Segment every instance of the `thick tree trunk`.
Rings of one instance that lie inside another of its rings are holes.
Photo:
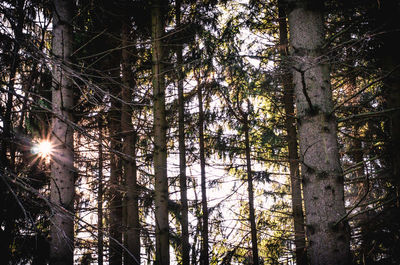
[[[397,207],[400,207],[400,131],[400,53],[394,52],[397,48],[394,39],[398,39],[400,35],[398,19],[400,10],[400,3],[396,0],[386,0],[382,5],[379,11],[379,17],[378,22],[383,28],[384,35],[380,36],[382,45],[378,51],[379,52],[378,63],[382,70],[383,75],[391,73],[384,81],[383,89],[386,106],[387,109],[394,109],[396,110],[390,113],[390,120],[387,124],[385,130],[387,130],[389,137],[388,163],[390,167],[393,183],[396,188],[396,201]]]
[[[132,122],[132,107],[130,104],[132,101],[132,95],[134,84],[130,67],[131,63],[129,52],[127,48],[129,44],[129,25],[124,22],[122,29],[122,78],[123,82],[122,93],[122,99],[124,103],[122,107],[121,120],[122,133],[124,138],[122,149],[123,153],[128,156],[123,159],[124,178],[126,185],[127,192],[126,199],[126,211],[127,215],[126,228],[126,238],[125,243],[128,252],[125,257],[124,264],[140,264],[140,234],[139,211],[138,201],[139,189],[137,182],[136,148],[136,134]]]
[[[294,92],[293,79],[290,71],[287,71],[285,65],[288,54],[288,36],[286,18],[286,13],[282,5],[282,1],[278,1],[279,15],[280,52],[282,63],[283,74],[282,72],[282,80],[284,100],[284,106],[286,117],[285,122],[285,126],[287,133],[287,137],[289,161],[292,200],[292,207],[294,227],[294,233],[296,252],[296,263],[299,265],[306,265],[307,261],[305,237],[304,216],[302,205],[302,198],[301,181],[300,177],[297,139],[296,124],[294,105]]]
[[[73,1],[68,1],[54,0],[53,29],[53,50],[54,58],[52,96],[52,109],[55,114],[52,119],[52,143],[55,147],[52,154],[50,196],[51,203],[54,205],[54,213],[50,219],[51,223],[50,232],[51,239],[50,246],[50,264],[57,265],[69,265],[73,264],[74,237],[74,179],[75,173],[74,164],[73,129],[64,120],[73,121],[73,92],[72,83],[68,73],[64,70],[68,65],[72,51],[73,43],[73,30],[71,25],[73,6]]]
[[[257,230],[255,217],[254,200],[253,179],[251,164],[251,152],[249,134],[249,124],[248,117],[247,114],[244,118],[244,122],[245,144],[246,161],[247,173],[248,192],[249,208],[249,220],[251,228],[251,236],[253,265],[259,265],[258,247],[257,234]]]
[[[343,176],[339,158],[337,139],[337,126],[333,110],[332,94],[330,84],[330,71],[328,65],[322,60],[326,60],[322,53],[321,49],[324,44],[324,29],[322,12],[323,8],[323,1],[304,1],[288,1],[289,9],[288,13],[291,39],[290,43],[293,50],[293,75],[295,86],[295,91],[299,131],[300,157],[302,164],[302,170],[306,215],[307,235],[309,243],[308,252],[310,263],[319,265],[330,264],[349,264],[350,260],[349,239],[349,229],[346,221],[341,219],[345,214]]]
[[[198,83],[198,94],[199,116],[199,121],[198,125],[199,129],[199,138],[200,158],[201,180],[201,185],[202,197],[201,201],[202,205],[202,229],[201,233],[202,239],[201,246],[200,265],[209,265],[209,254],[208,249],[209,245],[208,230],[209,232],[208,218],[207,191],[206,183],[205,160],[205,154],[204,131],[204,114],[203,105],[202,86]]]
[[[189,242],[188,219],[187,185],[186,168],[186,156],[185,135],[184,114],[185,110],[184,103],[185,105],[184,98],[183,75],[182,66],[183,62],[182,47],[183,46],[179,45],[176,52],[177,58],[178,93],[179,111],[179,118],[178,122],[179,124],[179,158],[180,178],[179,176],[180,184],[181,208],[181,229],[182,231],[181,240],[182,248],[181,246],[182,258],[182,265],[190,265],[190,247]],[[176,27],[179,29],[181,25],[180,21],[181,19],[180,14],[181,16],[180,8],[181,10],[181,0],[177,0],[176,3]]]
[[[156,265],[165,265],[169,264],[169,232],[168,209],[168,190],[167,165],[166,129],[167,129],[165,106],[165,86],[163,64],[163,51],[162,40],[164,29],[164,17],[161,11],[162,7],[161,4],[165,2],[161,0],[154,0],[151,10],[152,30],[152,68],[153,96],[154,126],[154,163],[155,185],[155,203],[156,235]]]

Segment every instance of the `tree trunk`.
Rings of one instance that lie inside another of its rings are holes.
[[[244,118],[244,122],[245,144],[246,161],[247,171],[248,194],[249,206],[249,220],[251,228],[252,255],[253,261],[252,265],[258,265],[259,263],[258,249],[257,234],[257,230],[255,217],[254,200],[253,179],[252,175],[251,160],[251,151],[250,146],[248,117],[247,113]]]
[[[121,116],[120,112],[121,108],[120,102],[114,98],[119,96],[120,89],[119,80],[120,73],[119,69],[120,59],[120,54],[109,54],[109,60],[106,64],[109,69],[107,72],[110,84],[107,84],[109,88],[110,94],[114,96],[111,99],[111,106],[108,115],[108,120],[110,144],[110,178],[109,201],[109,252],[109,261],[110,265],[122,265],[122,204],[121,181],[122,172],[121,160],[118,154],[121,150],[121,124],[120,120]]]
[[[201,201],[202,205],[202,230],[201,234],[202,238],[201,246],[200,265],[209,265],[209,256],[208,249],[209,245],[208,232],[208,215],[207,196],[206,192],[207,190],[206,183],[205,160],[204,135],[204,116],[203,105],[202,88],[198,81],[198,93],[199,115],[199,125],[198,123],[199,131],[199,138],[200,158],[201,180],[201,185],[202,197]]]
[[[162,40],[164,29],[164,17],[161,11],[163,0],[155,0],[151,8],[152,30],[152,79],[153,85],[154,137],[154,163],[155,185],[155,208],[156,230],[156,265],[165,265],[169,264],[169,232],[168,209],[168,190],[167,165],[166,129],[167,129],[165,106],[165,86],[163,64],[163,51]]]
[[[98,221],[97,219],[98,227],[98,240],[97,244],[98,256],[98,265],[103,265],[103,145],[102,147],[103,141],[103,125],[102,116],[99,112],[98,117],[99,136],[98,157],[98,186],[97,203],[97,207]]]
[[[128,156],[123,158],[124,179],[126,183],[127,194],[126,197],[126,210],[127,214],[126,229],[126,240],[125,244],[128,252],[125,257],[124,264],[140,264],[140,233],[139,212],[138,199],[139,191],[137,183],[136,147],[136,134],[132,122],[132,107],[130,104],[132,101],[132,88],[135,86],[130,67],[131,63],[129,52],[126,47],[129,45],[129,25],[124,22],[122,29],[122,78],[123,82],[122,91],[122,99],[124,103],[122,107],[121,120],[122,133],[124,138],[122,149],[123,153]]]
[[[50,264],[57,265],[68,265],[73,264],[74,236],[74,179],[75,173],[74,164],[73,129],[65,122],[73,120],[72,109],[74,105],[72,82],[65,69],[68,65],[72,51],[73,43],[73,32],[71,23],[72,19],[73,1],[68,1],[54,0],[53,29],[53,48],[54,60],[52,94],[52,108],[54,115],[52,119],[52,143],[55,148],[52,155],[51,174],[51,183],[50,187],[51,191],[50,199],[54,207],[54,213],[50,219],[51,224],[50,231],[51,240],[50,245]]]
[[[185,109],[183,79],[183,73],[182,69],[183,59],[182,51],[183,47],[180,45],[178,45],[176,53],[177,57],[178,94],[179,110],[179,126],[179,153],[180,183],[181,209],[181,225],[182,233],[181,237],[182,251],[182,265],[190,265],[190,247],[189,242],[188,219],[187,185],[186,168],[186,155],[185,136],[184,115]],[[180,21],[181,17],[180,8],[181,10],[181,0],[176,0],[176,26],[178,30],[181,25]]]
[[[400,9],[399,1],[394,0],[388,0],[383,2],[379,14],[378,26],[383,26],[383,30],[384,34],[380,37],[382,44],[378,52],[378,64],[381,68],[383,72],[383,75],[391,73],[384,81],[383,87],[385,103],[387,109],[394,109],[396,110],[390,113],[390,120],[387,124],[387,130],[389,137],[388,163],[390,167],[392,181],[396,189],[396,201],[397,207],[400,207],[400,131],[400,55],[392,50],[397,48],[393,40],[400,36],[398,20]]]
[[[282,74],[282,80],[284,100],[284,106],[286,117],[285,122],[285,126],[287,133],[287,138],[289,158],[290,179],[291,183],[292,205],[294,228],[294,240],[296,251],[296,263],[299,265],[306,265],[307,261],[305,237],[304,216],[302,205],[302,195],[300,174],[299,170],[297,138],[294,104],[294,92],[293,79],[290,71],[287,71],[285,65],[288,54],[288,36],[286,18],[286,13],[282,5],[282,1],[278,1],[279,15],[280,52],[281,59],[283,63],[282,68],[284,72]]]
[[[324,43],[323,5],[323,1],[302,0],[304,1],[288,1],[289,9],[288,13],[291,39],[290,43],[293,50],[293,75],[295,86],[295,91],[299,131],[300,157],[302,164],[302,170],[306,216],[307,235],[309,243],[308,254],[311,264],[350,264],[349,231],[347,222],[341,218],[345,215],[343,178],[342,168],[340,164],[337,140],[337,126],[335,117],[333,113],[333,105],[330,81],[330,71],[328,65],[322,60],[326,60],[321,50]]]

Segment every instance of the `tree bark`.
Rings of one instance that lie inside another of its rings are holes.
[[[209,240],[208,233],[209,229],[208,218],[207,191],[206,182],[205,159],[204,126],[204,114],[203,105],[202,86],[198,83],[198,94],[199,116],[199,120],[198,124],[199,130],[199,138],[200,158],[201,180],[201,185],[202,197],[201,201],[202,205],[202,229],[201,233],[202,239],[201,246],[200,265],[209,265],[209,254],[208,250],[209,244]]]
[[[285,122],[285,126],[287,133],[288,152],[289,158],[290,179],[291,185],[293,221],[294,223],[294,240],[296,251],[296,263],[299,265],[307,265],[306,243],[305,240],[304,215],[302,205],[302,198],[301,181],[300,177],[297,139],[296,124],[294,105],[294,90],[292,74],[288,71],[286,69],[285,63],[287,63],[288,49],[288,36],[286,18],[286,13],[282,5],[282,1],[278,1],[279,15],[279,26],[280,50],[280,57],[281,55],[283,73],[282,74],[282,80],[284,100],[284,106],[286,117]]]
[[[55,265],[73,265],[74,236],[74,177],[75,173],[74,164],[74,153],[73,130],[65,121],[73,121],[73,92],[72,83],[70,77],[65,70],[69,65],[73,44],[73,31],[71,23],[73,16],[73,1],[68,1],[54,0],[53,27],[53,45],[52,49],[54,56],[52,95],[52,110],[54,114],[52,121],[52,135],[51,139],[52,143],[55,148],[52,155],[51,174],[51,182],[50,186],[51,192],[50,198],[51,202],[54,206],[54,214],[50,219],[51,224],[50,231],[51,240],[50,243],[50,264]]]
[[[249,220],[251,228],[252,255],[253,261],[252,265],[258,265],[259,263],[258,249],[257,232],[256,221],[255,217],[254,200],[253,179],[251,164],[251,152],[249,134],[249,127],[248,114],[246,114],[244,118],[244,124],[243,122],[245,137],[245,149],[246,157],[247,179],[248,189],[249,211]]]
[[[122,265],[122,194],[121,190],[122,172],[122,165],[120,156],[118,154],[121,150],[121,103],[113,97],[119,97],[121,87],[120,84],[120,72],[119,70],[121,58],[121,53],[107,55],[109,56],[108,60],[105,64],[107,67],[107,74],[109,79],[108,90],[112,96],[110,109],[108,113],[108,122],[110,145],[110,177],[109,200],[109,261],[110,265]],[[111,45],[108,47],[115,47],[110,39]]]
[[[154,157],[155,191],[155,208],[156,230],[156,265],[169,265],[169,232],[168,209],[168,190],[167,165],[166,129],[167,129],[165,106],[165,86],[163,64],[163,50],[162,39],[164,32],[164,17],[162,11],[162,4],[165,2],[161,0],[153,0],[151,9],[152,31],[152,75],[153,91],[154,133]]]
[[[189,242],[188,219],[187,185],[186,168],[186,157],[185,134],[184,116],[185,110],[183,79],[183,72],[182,68],[183,62],[183,58],[182,51],[183,47],[179,44],[176,51],[177,59],[178,85],[179,119],[178,117],[179,129],[178,127],[179,135],[179,158],[180,178],[179,176],[180,184],[181,210],[181,227],[182,233],[181,238],[182,250],[182,265],[190,265],[190,246]],[[181,0],[176,0],[176,27],[179,29],[181,25],[181,11],[180,13],[181,5]]]
[[[98,161],[98,183],[97,206],[97,210],[98,218],[97,222],[98,226],[98,239],[97,246],[98,254],[97,252],[98,258],[98,265],[103,265],[103,248],[104,250],[103,241],[103,145],[102,147],[103,141],[103,123],[101,114],[99,112],[98,121],[99,132]]]
[[[122,132],[124,139],[122,149],[123,153],[128,156],[123,158],[124,179],[126,183],[127,192],[126,199],[126,210],[127,214],[126,229],[126,240],[125,244],[128,252],[125,257],[124,264],[140,264],[140,234],[139,211],[138,199],[139,192],[139,188],[137,184],[136,146],[136,134],[132,122],[132,107],[130,104],[132,101],[132,90],[135,84],[131,72],[131,57],[127,48],[129,44],[129,25],[125,22],[122,28],[122,78],[123,82],[122,91],[122,99],[125,103],[122,105],[121,122]]]
[[[393,183],[396,189],[396,206],[400,207],[400,131],[400,56],[397,52],[393,52],[397,47],[393,40],[400,37],[398,18],[400,10],[399,2],[395,0],[388,0],[383,3],[379,11],[379,17],[378,22],[379,26],[383,26],[383,30],[384,34],[379,38],[382,44],[378,50],[378,64],[384,74],[391,73],[384,81],[383,86],[384,98],[387,109],[394,109],[396,110],[390,113],[390,120],[385,129],[388,133],[389,137],[388,163],[390,168]]]
[[[293,77],[295,85],[295,93],[296,99],[300,149],[300,157],[302,164],[302,170],[306,216],[307,235],[309,244],[308,251],[309,260],[311,264],[350,264],[349,231],[347,222],[341,219],[345,214],[343,176],[339,158],[337,139],[337,126],[335,117],[333,113],[333,105],[330,81],[330,71],[322,51],[324,43],[323,5],[323,1],[302,0],[304,1],[287,1],[289,5],[289,10],[288,14],[290,30],[290,41],[293,59]]]

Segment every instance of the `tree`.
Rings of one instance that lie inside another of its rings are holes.
[[[208,210],[207,199],[206,172],[205,170],[206,166],[205,153],[204,130],[204,117],[203,100],[202,85],[199,81],[199,78],[197,78],[198,82],[197,92],[199,113],[199,119],[198,123],[199,133],[200,169],[201,173],[201,192],[202,196],[201,200],[202,210],[201,236],[202,240],[201,243],[201,247],[200,264],[205,265],[209,264],[209,228],[208,220],[209,216]]]
[[[253,177],[251,163],[251,151],[249,133],[249,128],[248,111],[247,113],[242,114],[243,118],[243,128],[245,136],[245,149],[246,159],[247,181],[248,185],[249,215],[249,219],[251,227],[252,252],[253,258],[253,265],[259,265],[258,247],[257,234],[256,221],[254,205]],[[250,101],[247,101],[249,112],[250,106]]]
[[[166,132],[167,128],[165,106],[165,86],[163,62],[164,56],[163,38],[164,30],[164,14],[162,11],[166,2],[162,0],[155,0],[152,4],[151,8],[152,42],[152,73],[153,95],[154,135],[154,152],[153,156],[155,183],[155,210],[156,244],[156,264],[161,265],[169,265],[169,238],[168,205],[168,196],[167,159]]]
[[[341,217],[345,217],[343,174],[340,163],[337,140],[337,126],[333,109],[328,62],[323,49],[325,45],[323,15],[323,1],[303,1],[287,1],[290,36],[290,44],[292,51],[293,69],[293,77],[295,90],[300,149],[300,160],[302,164],[302,173],[306,214],[307,237],[309,241],[308,253],[311,264],[350,264],[349,233],[347,222]]]
[[[130,53],[127,48],[130,42],[129,34],[130,30],[128,22],[124,20],[122,30],[122,82],[122,99],[124,103],[121,110],[121,127],[124,140],[123,143],[122,150],[124,154],[123,161],[124,179],[126,183],[126,208],[127,215],[126,228],[126,245],[128,253],[126,254],[124,262],[126,264],[140,264],[140,233],[139,210],[138,204],[139,188],[137,182],[136,146],[137,139],[136,132],[132,124],[132,94],[134,86],[133,74],[131,68],[131,58]]]
[[[287,138],[289,161],[290,178],[292,199],[292,206],[294,229],[294,233],[296,252],[296,264],[303,265],[307,264],[306,247],[305,237],[304,220],[303,205],[299,163],[296,124],[294,106],[294,92],[293,81],[290,69],[286,69],[287,57],[289,55],[286,16],[282,1],[278,1],[279,27],[280,54],[282,62],[281,66],[283,71],[282,76],[283,95],[284,107],[286,116],[285,121],[285,127],[287,134]]]
[[[97,226],[98,232],[97,239],[98,261],[98,265],[103,265],[103,251],[104,247],[103,244],[104,240],[103,231],[103,158],[104,160],[103,153],[103,117],[99,112],[97,117],[98,121],[99,138],[98,151],[98,179],[97,202],[97,212],[98,218],[97,222],[98,228]]]
[[[50,247],[50,264],[59,265],[73,264],[74,236],[74,184],[76,171],[74,168],[74,152],[73,129],[69,123],[73,121],[73,114],[74,100],[71,76],[69,75],[73,41],[73,29],[71,23],[73,16],[73,5],[72,1],[68,1],[54,0],[53,21],[53,44],[52,48],[54,64],[53,73],[52,98],[52,108],[53,112],[52,125],[52,134],[51,141],[55,147],[52,156],[53,163],[51,167],[51,184],[50,188],[51,192],[50,200],[53,205],[53,214],[50,220],[51,222],[50,234],[51,238]]]
[[[120,92],[120,83],[119,79],[120,73],[119,69],[121,53],[112,53],[108,55],[108,60],[105,65],[108,79],[105,84],[112,96],[110,100],[111,106],[108,115],[108,125],[110,141],[110,178],[109,201],[109,235],[110,239],[109,246],[109,261],[111,265],[120,265],[122,262],[122,197],[121,191],[122,177],[122,169],[121,158],[118,153],[121,151],[121,116],[120,112],[121,106],[118,96]],[[111,42],[109,49],[113,49],[113,39],[109,38],[108,41]]]
[[[181,224],[182,234],[181,236],[182,240],[181,244],[182,252],[182,265],[190,265],[190,246],[189,242],[188,219],[187,185],[186,166],[186,157],[185,134],[185,109],[184,92],[183,59],[183,44],[178,44],[176,51],[177,60],[176,64],[178,81],[177,79],[178,93],[178,105],[179,103],[178,112],[179,116],[178,120],[179,140],[179,177],[180,185],[181,207]],[[181,0],[177,0],[175,9],[176,23],[176,28],[180,30],[181,24],[181,6],[182,2]]]

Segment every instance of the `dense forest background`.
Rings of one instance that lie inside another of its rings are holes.
[[[301,264],[400,264],[400,55],[397,44],[400,37],[400,2],[396,0],[315,1],[311,0],[150,0],[56,0],[50,1],[12,0],[0,2],[0,264],[111,264],[203,264]]]

